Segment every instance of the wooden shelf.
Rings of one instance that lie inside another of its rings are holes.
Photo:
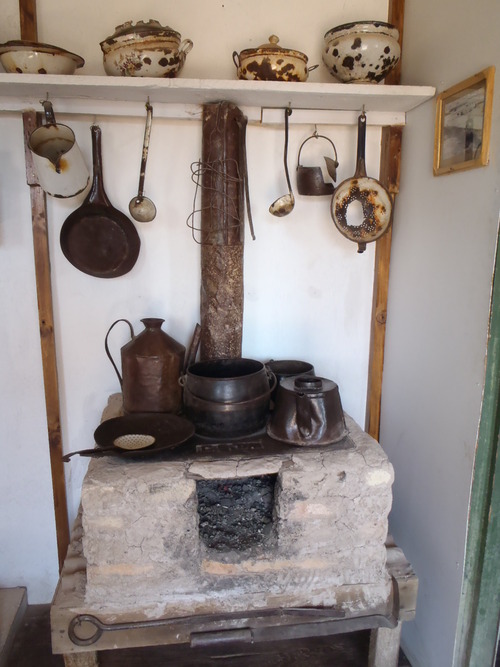
[[[36,75],[0,73],[0,112],[18,112],[31,108],[41,111],[40,100],[48,98],[53,102],[55,114],[71,114],[133,116],[144,116],[144,103],[149,99],[155,108],[155,117],[199,119],[202,105],[222,100],[230,101],[245,110],[250,122],[283,123],[283,115],[277,111],[289,106],[295,111],[289,122],[354,124],[358,114],[364,106],[369,124],[384,125],[404,125],[406,113],[435,96],[435,88],[428,86],[409,86],[365,84],[270,82],[232,80],[131,78],[76,75]]]

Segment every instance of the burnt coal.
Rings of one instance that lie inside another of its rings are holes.
[[[273,519],[274,493],[276,475],[265,475],[234,479],[200,480],[196,483],[197,489],[200,538],[207,547],[220,551],[243,551],[252,547],[262,545],[271,532]]]

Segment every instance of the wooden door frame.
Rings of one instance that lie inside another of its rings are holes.
[[[491,302],[484,390],[473,475],[463,580],[455,644],[454,667],[493,667],[496,652],[500,617],[500,483],[499,439],[500,419],[500,232],[497,238],[497,248]]]

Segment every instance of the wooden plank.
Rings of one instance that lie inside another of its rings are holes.
[[[376,242],[375,268],[371,328],[366,416],[365,429],[371,436],[378,440],[380,435],[380,414],[381,406],[385,340],[392,232],[392,228]],[[399,191],[402,127],[389,126],[382,129],[380,172],[379,179],[391,194],[394,206],[396,195]],[[388,21],[398,28],[400,35],[400,43],[402,48],[404,20],[404,0],[390,0]],[[400,83],[400,64],[389,74],[385,81],[388,85]]]
[[[458,616],[454,663],[458,667],[465,667],[469,665],[492,665],[497,647],[497,636],[500,619],[500,579],[498,561],[500,550],[500,331],[500,234],[497,240],[497,250],[490,313],[485,382],[473,476],[463,582]]]
[[[20,23],[21,33],[21,40],[37,41],[37,25],[36,4],[36,0],[19,0]]]
[[[63,452],[60,419],[59,393],[54,328],[47,218],[45,193],[37,183],[27,142],[27,138],[38,125],[35,112],[24,112],[23,117],[25,139],[27,180],[30,190],[36,283],[38,306],[41,349],[50,458],[57,538],[59,569],[61,569],[69,541],[69,524],[68,520],[64,468],[62,457]]]
[[[290,104],[294,110],[314,110],[313,120],[303,122],[330,122],[316,115],[317,110],[328,112],[344,112],[332,122],[344,124],[348,122],[356,125],[360,109],[364,104],[369,124],[373,115],[379,114],[380,124],[391,124],[384,117],[390,118],[395,114],[402,115],[426,102],[436,94],[433,86],[376,85],[332,83],[255,81],[204,79],[129,77],[115,77],[96,75],[51,75],[0,73],[0,109],[7,111],[18,111],[36,107],[48,94],[59,116],[63,113],[91,115],[100,114],[130,114],[143,117],[144,104],[148,96],[155,109],[155,117],[172,117],[172,107],[176,105],[178,117],[189,117],[193,107],[198,120],[201,114],[199,107],[221,100],[231,102],[241,109],[284,108]],[[291,123],[296,123],[295,112],[290,119]],[[187,106],[187,110],[180,109],[181,104]],[[280,125],[284,121],[280,115]],[[127,106],[122,110],[123,102]]]
[[[65,667],[99,667],[99,663],[98,656],[97,652],[93,651],[92,652],[73,654],[64,654],[64,661]]]
[[[31,133],[40,124],[40,119],[34,111],[23,113],[24,140],[27,182],[30,187],[35,268],[43,374],[53,495],[55,515],[56,533],[59,567],[61,571],[69,542],[69,528],[62,446],[58,381],[54,329],[47,218],[46,207],[46,195],[38,184],[31,153],[28,147],[28,140]],[[37,41],[36,16],[36,0],[20,0],[21,39]]]

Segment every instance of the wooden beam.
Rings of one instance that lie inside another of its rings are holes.
[[[20,24],[21,39],[29,41],[37,41],[37,23],[36,4],[36,0],[19,0]]]
[[[40,123],[40,116],[31,111],[23,113],[24,140],[27,182],[30,190],[37,299],[38,303],[40,335],[47,421],[56,531],[59,570],[61,570],[69,542],[69,528],[62,446],[59,395],[54,328],[46,204],[46,195],[39,185],[28,144],[29,136]],[[36,17],[36,0],[20,0],[21,39],[37,42]]]
[[[388,232],[376,242],[375,269],[371,327],[366,418],[365,429],[371,436],[378,440],[380,435],[380,414],[381,406],[385,340],[392,232],[391,227]],[[399,191],[402,127],[390,126],[382,129],[380,172],[379,179],[392,196],[394,206],[396,195]],[[402,48],[404,20],[404,0],[390,0],[388,21],[398,28]],[[386,77],[385,84],[399,84],[401,63]],[[393,226],[395,221],[393,213]]]

